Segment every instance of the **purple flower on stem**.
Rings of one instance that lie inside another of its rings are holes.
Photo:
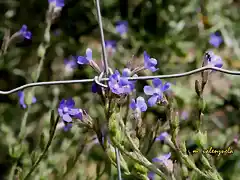
[[[115,52],[116,48],[116,43],[117,45],[116,41],[112,40],[106,40],[105,43],[106,49],[110,51]]]
[[[48,0],[49,4],[53,4],[56,6],[54,7],[59,7],[60,8],[64,7],[65,3],[64,5],[64,0]]]
[[[118,70],[117,70],[109,77],[109,81],[108,84],[112,92],[119,95],[122,94],[128,94],[132,92],[134,90],[135,82],[132,82],[128,81],[127,77],[128,74],[126,70],[124,72],[123,70],[123,74],[122,78]]]
[[[222,37],[216,33],[214,33],[210,35],[209,43],[215,47],[218,48],[223,41]]]
[[[147,110],[147,106],[145,102],[145,99],[144,98],[140,96],[141,97],[139,97],[135,100],[136,99],[132,99],[130,104],[130,108],[139,113],[144,112]]]
[[[167,137],[170,135],[166,132],[161,133],[155,140],[158,141],[164,141],[166,138]]]
[[[64,122],[68,123],[72,122],[72,118],[77,118],[81,120],[82,120],[82,110],[80,109],[75,108],[75,103],[73,99],[71,98],[66,100],[64,99],[62,100],[59,105],[58,110],[59,115],[62,119]]]
[[[144,86],[144,92],[146,95],[150,95],[152,96],[148,99],[148,103],[150,107],[154,106],[157,102],[162,101],[163,97],[163,92],[167,91],[170,87],[170,83],[168,83],[168,82],[163,85],[161,80],[156,78],[154,79],[153,79],[152,83],[154,87],[148,86]]]
[[[33,34],[29,31],[27,31],[27,26],[25,25],[23,25],[19,31],[19,32],[23,37],[27,39],[31,39],[32,35]]]
[[[208,53],[207,51],[205,55],[205,59],[207,62],[206,64],[210,65],[209,64],[215,67],[222,68],[223,64],[222,58],[219,56],[215,55],[212,51],[208,51]]]
[[[25,103],[25,98],[24,91],[20,91],[18,92],[19,102],[23,109],[24,107],[24,109],[28,107],[27,106]],[[32,97],[32,104],[36,103],[37,100],[36,97]]]
[[[77,59],[77,63],[82,65],[83,64],[89,64],[92,59],[92,50],[89,48],[87,48],[86,51],[86,55],[84,56],[79,56]]]
[[[171,152],[167,153],[169,154],[165,154],[163,155],[152,159],[153,162],[158,162],[163,163],[166,167],[168,165],[167,162],[171,156]]]
[[[145,69],[147,69],[153,72],[157,71],[159,69],[155,67],[157,64],[157,60],[155,58],[151,58],[147,53],[148,52],[144,51],[144,65]]]
[[[128,22],[126,21],[118,21],[116,24],[116,32],[118,32],[121,36],[125,34],[126,32],[127,34],[128,28]]]

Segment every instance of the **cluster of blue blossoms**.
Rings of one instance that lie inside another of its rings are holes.
[[[138,116],[143,112],[147,110],[148,106],[151,107],[163,101],[164,97],[164,93],[170,89],[170,83],[168,82],[164,83],[159,79],[156,78],[152,80],[152,86],[146,85],[143,89],[145,95],[149,97],[146,104],[144,97],[140,96],[135,99],[132,99],[129,106]],[[135,89],[136,81],[130,80],[129,81],[129,77],[137,77],[137,71],[128,68],[124,68],[121,73],[117,69],[109,76],[108,87],[111,91],[113,93],[119,96],[123,96],[131,94]],[[58,109],[58,114],[62,119],[65,124],[64,129],[65,131],[69,130],[72,126],[73,118],[80,120],[83,120],[83,113],[82,109],[76,108],[74,100],[72,98],[65,100],[64,98],[60,103]],[[94,62],[92,54],[92,49],[87,48],[84,56],[79,56],[74,58],[70,60],[65,59],[64,64],[70,68],[76,68],[78,64],[81,65],[88,64],[92,64],[97,65]],[[158,61],[150,56],[146,51],[143,52],[144,62],[143,67],[137,67],[140,69],[148,70],[152,72],[156,72],[158,70],[157,65]],[[223,64],[221,57],[217,56],[212,52],[209,52],[207,60],[209,62],[206,64],[216,67],[221,68]],[[128,21],[119,21],[116,25],[116,32],[123,36],[127,34],[128,28]],[[218,34],[212,34],[210,37],[209,43],[215,47],[219,47],[222,42],[222,37]],[[27,26],[24,24],[18,33],[27,39],[32,39],[32,33],[27,30]],[[169,153],[155,158],[154,157],[153,162],[160,162],[166,165],[167,164],[167,160],[171,157],[171,153]],[[106,48],[112,52],[116,50],[117,42],[112,40],[105,41]],[[61,8],[64,6],[64,0],[48,0],[50,5]],[[20,105],[24,108],[27,108],[24,98],[24,91],[18,92],[19,100]],[[100,92],[103,88],[95,83],[93,83],[92,88],[92,92],[95,93]],[[166,132],[163,132],[156,139],[156,141],[163,141],[170,135]],[[36,97],[32,97],[32,103],[36,103],[37,100]],[[149,174],[149,178],[153,178],[154,174],[150,172]]]

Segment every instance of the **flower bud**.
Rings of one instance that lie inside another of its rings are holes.
[[[198,96],[202,95],[201,94],[201,86],[198,79],[197,81],[196,79],[195,84],[195,90]]]
[[[186,165],[190,168],[195,168],[196,166],[194,162],[190,159],[188,155],[183,155],[184,157],[184,161]]]
[[[37,54],[40,58],[43,58],[44,57],[46,52],[46,48],[41,44],[38,49]]]
[[[183,164],[182,163],[181,170],[183,177],[188,177],[189,171],[188,173],[188,168]]]
[[[200,158],[200,159],[206,169],[212,169],[212,168],[209,162],[206,157],[205,158],[202,154]]]
[[[184,153],[182,154],[186,154],[187,151],[185,141],[181,142],[180,143],[180,150]]]
[[[207,132],[203,133],[199,131],[195,136],[195,142],[199,147],[204,148],[207,146]]]

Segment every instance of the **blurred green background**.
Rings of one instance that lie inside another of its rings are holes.
[[[153,74],[167,74],[184,72],[201,67],[203,54],[207,50],[211,49],[224,60],[224,69],[240,70],[240,2],[236,0],[151,0],[101,0],[101,7],[105,40],[117,40],[116,52],[108,58],[110,66],[114,69],[122,69],[133,57],[136,65],[143,63],[143,51],[146,50],[150,55],[158,60],[159,71]],[[100,105],[96,105],[97,97],[91,93],[91,84],[75,84],[46,87],[37,87],[35,95],[37,99],[37,103],[33,105],[27,121],[27,137],[20,145],[18,138],[22,119],[26,110],[19,106],[17,93],[0,96],[0,170],[1,168],[0,179],[5,179],[13,167],[17,167],[16,174],[22,171],[28,171],[34,158],[34,153],[38,154],[42,151],[39,145],[41,132],[48,138],[50,109],[57,108],[58,103],[62,98],[73,97],[77,107],[86,109],[93,118],[103,118]],[[51,40],[39,81],[91,78],[97,75],[89,66],[79,66],[70,73],[65,68],[64,59],[68,59],[72,56],[84,55],[87,47],[92,48],[94,60],[99,63],[101,59],[101,48],[100,35],[94,1],[88,0],[66,0],[60,16],[54,22],[51,28]],[[32,39],[20,41],[10,46],[7,53],[0,58],[0,90],[8,90],[32,82],[39,62],[37,56],[37,49],[42,40],[45,27],[45,16],[48,6],[48,0],[0,0],[0,38],[2,44],[5,30],[9,28],[11,35],[19,30],[24,23],[32,33]],[[110,169],[102,150],[97,144],[92,147],[88,143],[79,158],[77,150],[84,144],[85,132],[77,127],[73,127],[70,132],[63,132],[60,128],[47,155],[34,173],[33,179],[95,179],[98,170],[103,170],[105,166]],[[209,137],[209,144],[217,148],[222,148],[232,143],[235,137],[238,141],[240,120],[240,77],[227,75],[219,73],[212,73],[204,95],[207,105],[205,112],[204,125]],[[180,114],[183,112],[188,114],[181,131],[186,140],[190,140],[188,129],[194,120],[190,114],[193,108],[194,80],[199,78],[199,74],[183,78],[168,80],[173,83],[172,89],[178,101]],[[240,159],[238,146],[237,145],[233,155],[219,158],[215,163],[224,180],[235,180],[240,179]],[[144,115],[149,123],[153,123],[159,119],[164,122],[166,116],[157,108],[152,108]],[[129,28],[125,39],[115,32],[115,25],[118,20],[128,20]],[[209,42],[210,35],[216,32],[220,33],[223,41],[219,48],[213,47]],[[164,152],[168,147],[160,143],[156,143],[149,158],[153,158],[160,152]],[[147,83],[140,80],[137,84],[137,95],[143,95],[142,87]],[[116,169],[112,168],[113,173],[107,172],[99,179],[110,179],[109,174],[116,174]],[[63,178],[63,174],[67,173],[76,156],[78,157],[74,168]],[[140,75],[151,75],[147,71]]]

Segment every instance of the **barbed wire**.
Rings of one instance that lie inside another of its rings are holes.
[[[26,84],[10,90],[6,91],[4,91],[0,90],[0,94],[5,95],[11,94],[16,92],[22,90],[32,87],[37,86],[43,86],[58,85],[71,84],[84,83],[88,83],[95,82],[103,87],[108,87],[100,82],[105,82],[109,80],[109,78],[98,78],[101,76],[95,76],[95,77],[91,79],[70,80],[51,81],[43,82],[39,82]],[[234,71],[220,68],[214,67],[209,67],[205,66],[207,67],[202,67],[194,70],[182,73],[173,74],[165,75],[158,75],[146,76],[130,77],[126,78],[131,81],[136,80],[150,80],[156,78],[162,79],[179,78],[195,74],[199,73],[206,70],[211,70],[220,72],[226,74],[235,75],[239,75],[240,77],[240,71]]]

